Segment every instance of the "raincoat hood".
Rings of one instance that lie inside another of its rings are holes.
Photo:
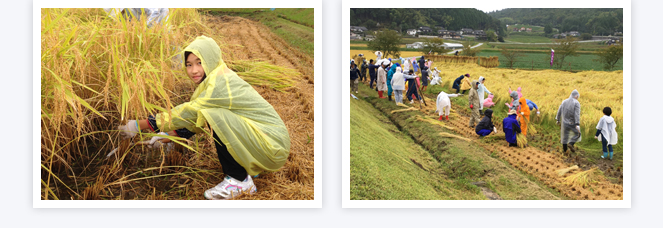
[[[480,76],[478,81],[481,82],[485,79],[483,76]]]
[[[514,91],[512,91],[510,95],[511,98],[515,100],[518,100],[519,96],[518,92]]]
[[[484,113],[484,115],[490,118],[492,118],[493,111],[490,109],[486,109]]]
[[[579,92],[577,90],[573,90],[571,94],[570,98],[576,98],[576,100],[579,96]]]
[[[477,88],[478,90],[478,81],[474,80],[476,81],[473,81],[471,82],[472,88],[476,90]]]
[[[222,53],[219,47],[213,39],[205,36],[199,36],[190,44],[182,51],[186,52],[190,52],[194,54],[201,59],[201,61],[205,74],[209,76],[213,70],[221,66],[226,66],[222,58]]]
[[[615,122],[614,120],[615,119],[610,116],[604,116],[604,118],[606,122],[606,123],[611,124]]]

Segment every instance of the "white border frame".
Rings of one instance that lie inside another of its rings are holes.
[[[170,0],[164,1],[138,2],[127,0],[115,0],[111,3],[90,1],[54,1],[36,0],[33,4],[33,54],[33,98],[32,102],[33,112],[32,126],[33,138],[33,195],[32,199],[34,208],[322,208],[322,113],[322,17],[322,0],[306,1],[302,0],[277,2],[265,0],[239,1],[220,1],[200,2],[174,1]],[[41,200],[40,164],[42,159],[40,154],[41,146],[41,120],[40,116],[41,92],[41,42],[41,8],[98,8],[118,6],[138,8],[155,5],[172,8],[257,8],[258,5],[262,8],[314,8],[314,96],[314,195],[314,200],[239,200],[219,201],[197,200],[48,200]]]
[[[624,102],[623,106],[624,114],[624,132],[623,136],[624,150],[623,169],[625,178],[623,184],[623,200],[614,201],[566,200],[557,201],[551,200],[542,200],[538,201],[528,200],[519,201],[515,200],[494,201],[484,200],[360,200],[350,200],[350,97],[345,95],[350,93],[349,84],[349,78],[343,74],[342,79],[342,146],[343,150],[342,155],[342,204],[343,208],[631,208],[631,202],[631,76],[631,0],[621,1],[616,0],[602,1],[593,0],[589,1],[560,0],[551,2],[520,0],[494,1],[479,0],[468,2],[425,2],[426,8],[474,8],[473,6],[501,8],[623,8],[624,25],[623,90]],[[343,0],[342,11],[342,33],[341,31],[342,49],[341,67],[349,60],[350,50],[350,8],[376,8],[376,4],[370,1],[366,2]],[[379,6],[403,6],[403,1],[386,0],[380,2]]]

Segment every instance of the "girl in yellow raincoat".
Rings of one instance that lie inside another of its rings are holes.
[[[251,177],[263,171],[275,171],[284,165],[289,155],[290,143],[289,135],[284,123],[272,106],[246,82],[239,77],[236,73],[229,69],[222,59],[221,50],[214,40],[208,37],[200,36],[184,49],[185,64],[188,76],[198,85],[189,101],[172,108],[170,112],[160,113],[143,120],[130,120],[126,125],[117,127],[124,138],[131,138],[143,129],[148,129],[159,134],[187,138],[201,132],[207,123],[211,126],[217,154],[223,170],[226,176],[220,184],[204,192],[206,199],[230,199],[242,193],[253,193],[257,190]],[[153,137],[150,141],[152,147],[160,147],[169,140],[164,137]]]

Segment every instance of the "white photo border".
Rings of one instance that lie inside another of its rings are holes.
[[[33,161],[33,208],[322,208],[322,113],[322,55],[322,0],[307,1],[303,0],[283,1],[254,0],[250,1],[197,1],[193,2],[168,0],[158,1],[143,1],[115,0],[111,2],[97,1],[64,0],[57,1],[35,0],[33,4],[33,47],[33,97],[32,101]],[[138,8],[157,5],[161,7],[178,8],[258,8],[314,8],[314,126],[314,200],[235,200],[222,201],[206,200],[41,200],[41,172],[40,168],[41,160],[41,120],[40,116],[41,66],[40,58],[41,54],[41,8],[92,8],[133,7]]]
[[[624,102],[623,141],[624,145],[623,164],[624,179],[623,184],[623,200],[561,200],[557,201],[551,200],[498,200],[494,201],[486,200],[350,200],[350,96],[345,95],[350,93],[349,79],[345,73],[341,75],[342,81],[342,150],[342,208],[349,208],[631,208],[631,200],[631,101],[631,1],[605,0],[594,0],[586,1],[564,0],[546,2],[542,1],[514,0],[498,1],[479,0],[475,1],[446,1],[428,2],[424,4],[428,8],[474,8],[478,6],[486,8],[623,8],[624,39],[623,74],[623,92]],[[350,8],[381,8],[375,6],[402,6],[404,2],[390,0],[380,1],[380,3],[343,0],[342,9],[342,30],[341,34],[342,46],[342,57],[340,61],[342,67],[349,60],[350,52]],[[383,7],[387,8],[406,8],[404,7]]]

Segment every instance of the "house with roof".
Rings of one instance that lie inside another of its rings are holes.
[[[574,37],[576,37],[580,36],[580,33],[577,31],[571,31],[567,34]]]
[[[429,27],[423,26],[418,28],[418,32],[429,33],[433,32],[431,31],[433,30]]]
[[[406,32],[407,34],[413,36],[417,34],[417,30],[415,29],[408,29]]]
[[[373,35],[366,35],[364,39],[366,41],[371,41],[375,39],[375,36]]]
[[[460,35],[474,35],[474,30],[470,28],[462,28],[460,31]]]
[[[367,31],[369,30],[365,27],[359,26],[350,26],[350,30],[354,32],[357,32],[362,33]]]

